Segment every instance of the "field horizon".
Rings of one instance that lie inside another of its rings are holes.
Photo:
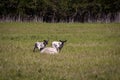
[[[107,23],[109,24],[101,23],[103,24],[97,23],[48,23],[28,22],[1,22],[0,25],[0,80],[120,80],[120,48],[120,23]],[[41,54],[38,50],[35,52],[33,52],[34,43],[37,41],[42,41],[45,39],[49,39],[49,44],[46,46],[50,47],[52,41],[64,40],[68,40],[67,41],[61,52],[58,54],[53,55],[47,54]]]

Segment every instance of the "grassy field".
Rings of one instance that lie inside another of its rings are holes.
[[[92,24],[88,23],[81,24],[79,23],[68,23],[70,24],[64,23],[34,23],[36,22],[26,23],[27,22],[22,23],[14,22],[10,23],[6,23],[2,22],[4,23],[0,23],[0,80],[120,80],[120,23],[101,24],[97,23]],[[44,54],[40,54],[39,50],[34,53],[33,52],[33,47],[35,42],[37,41],[41,41],[49,38],[49,45],[47,46],[51,46],[52,41],[61,39],[64,40],[68,40],[67,42],[60,53],[55,55]]]

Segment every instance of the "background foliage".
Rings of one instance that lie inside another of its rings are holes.
[[[3,21],[32,21],[49,22],[120,22],[120,0],[0,0],[0,20]]]

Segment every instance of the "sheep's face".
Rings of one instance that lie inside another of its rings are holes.
[[[60,52],[63,47],[65,42],[67,42],[67,40],[61,41],[63,40],[59,40],[61,43],[59,47],[59,50]]]
[[[44,40],[43,43],[45,46],[48,44],[48,40]]]

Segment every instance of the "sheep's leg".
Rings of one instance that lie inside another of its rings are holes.
[[[33,52],[35,52],[35,50],[37,47],[37,43],[35,43],[34,47]]]

